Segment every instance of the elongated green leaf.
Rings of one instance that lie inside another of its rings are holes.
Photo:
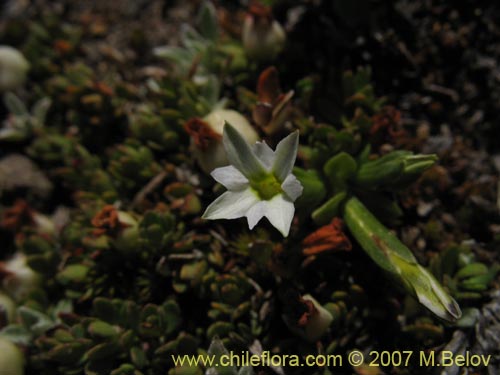
[[[33,107],[32,112],[33,117],[36,121],[37,122],[36,126],[42,126],[45,124],[46,116],[51,105],[52,102],[48,96],[37,101]]]
[[[325,225],[333,219],[334,217],[339,215],[341,205],[344,201],[347,196],[346,192],[339,192],[328,200],[322,205],[318,208],[312,213],[312,217],[316,224],[321,225]]]
[[[16,95],[10,92],[9,92],[4,95],[4,101],[5,105],[9,111],[13,114],[17,116],[29,116],[29,113],[26,106],[25,105]]]
[[[294,167],[293,174],[296,176],[303,188],[303,194],[296,200],[295,205],[299,212],[302,210],[308,213],[314,210],[321,201],[325,198],[326,192],[323,182],[316,170],[312,169],[307,171],[298,167]]]
[[[209,1],[204,1],[198,14],[198,27],[202,36],[206,38],[211,40],[215,40],[218,35],[218,22],[217,17],[216,10],[213,4]]]

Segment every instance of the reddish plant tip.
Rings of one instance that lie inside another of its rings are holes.
[[[258,98],[259,102],[272,104],[279,99],[282,92],[281,89],[279,79],[279,75],[278,71],[274,66],[270,66],[263,71],[259,76],[257,86],[257,90]]]
[[[265,5],[257,1],[254,1],[249,5],[248,12],[253,18],[258,20],[261,21],[271,21],[273,18],[272,11],[271,7]]]
[[[5,210],[3,214],[0,222],[0,226],[6,229],[13,231],[18,231],[22,226],[26,225],[30,225],[34,223],[33,216],[34,212],[28,204],[27,202],[21,199],[17,199],[13,206]]]
[[[110,205],[106,205],[92,218],[91,223],[95,228],[92,233],[96,236],[99,236],[105,234],[109,235],[113,237],[117,235],[123,229],[130,225],[123,223],[119,220],[118,212],[114,206]]]
[[[205,151],[213,141],[219,141],[223,138],[221,135],[212,130],[209,124],[199,118],[192,118],[185,123],[184,128],[185,130],[190,136],[193,139],[196,146]]]
[[[303,247],[303,254],[308,256],[328,251],[349,251],[352,249],[352,245],[350,241],[342,230],[343,225],[342,220],[338,218],[334,218],[331,223],[320,228],[305,238],[302,243]]]
[[[6,268],[6,263],[4,262],[0,262],[0,282],[2,282],[4,280],[14,276],[14,273],[13,273]]]
[[[54,41],[53,46],[56,51],[61,54],[65,54],[71,52],[71,51],[73,48],[73,47],[70,42],[62,39],[58,39]]]
[[[372,119],[373,124],[370,129],[370,135],[373,136],[385,133],[393,139],[403,136],[405,132],[401,127],[401,112],[392,106],[386,106],[381,109],[381,111],[373,116]]]
[[[96,82],[92,85],[94,85],[94,88],[102,94],[108,96],[113,96],[114,94],[114,90],[110,86],[103,82]]]
[[[313,316],[317,314],[317,310],[314,305],[312,301],[304,299],[305,298],[299,297],[299,301],[305,309],[306,310],[300,317],[297,322],[298,326],[303,327],[307,325],[309,321]]]

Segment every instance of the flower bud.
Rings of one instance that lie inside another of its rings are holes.
[[[113,205],[105,205],[93,218],[91,222],[94,228],[93,232],[94,238],[88,238],[87,242],[97,246],[102,245],[105,249],[109,243],[119,250],[125,252],[134,251],[138,246],[139,233],[137,220],[130,214],[126,212],[117,210]]]
[[[0,338],[0,371],[2,374],[17,375],[24,375],[24,362],[25,362],[23,354],[19,348],[14,344],[6,339]]]
[[[137,220],[130,214],[123,211],[118,211],[118,219],[125,227],[121,232],[116,238],[113,243],[116,248],[123,251],[132,251],[137,250],[138,241],[139,237],[138,224]]]
[[[16,306],[15,302],[10,298],[7,294],[0,290],[0,330],[4,326],[9,324],[13,322]]]
[[[292,331],[306,340],[310,342],[314,342],[320,338],[325,334],[333,320],[331,313],[322,306],[310,295],[306,294],[300,298],[301,303],[307,306],[307,310],[300,318],[298,322],[292,322],[288,319],[285,319],[285,322]]]
[[[26,75],[29,68],[29,63],[19,51],[12,47],[8,46],[0,46],[0,92],[4,92],[15,89],[23,84],[26,78]]]
[[[263,71],[260,75],[258,80],[257,89],[258,100],[252,112],[252,116],[254,121],[266,134],[271,135],[282,130],[285,124],[290,118],[293,113],[293,107],[291,104],[291,100],[294,94],[293,90],[284,94],[281,89],[278,72],[276,68],[272,66]]]
[[[185,124],[185,128],[192,140],[191,143],[194,150],[194,155],[201,169],[208,174],[215,169],[229,164],[222,141],[222,137],[224,126],[226,122],[232,125],[247,142],[252,145],[260,139],[257,133],[245,117],[235,110],[219,109],[213,111],[202,119],[196,118],[192,118]]]
[[[245,52],[252,59],[259,61],[269,61],[273,59],[283,50],[286,39],[286,35],[284,30],[280,24],[273,18],[270,7],[254,4],[250,9],[248,14],[244,21],[242,33],[242,40]]]
[[[41,279],[40,275],[32,270],[27,264],[25,254],[17,253],[14,257],[7,261],[0,264],[0,271],[3,277],[2,284],[4,289],[15,301],[19,301],[27,297],[29,293],[35,289],[40,285]]]

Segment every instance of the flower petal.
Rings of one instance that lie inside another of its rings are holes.
[[[249,182],[247,178],[233,166],[227,166],[223,167],[217,168],[211,172],[211,176],[218,182],[228,189],[233,191],[242,190],[248,186]]]
[[[227,157],[230,163],[240,171],[243,175],[249,179],[257,177],[258,178],[266,175],[267,173],[264,166],[251,149],[249,145],[236,129],[226,122],[224,126],[223,135],[223,142]]]
[[[259,202],[258,196],[249,187],[245,190],[233,192],[234,191],[229,191],[224,193],[208,206],[202,218],[211,220],[222,219],[236,219],[245,216],[249,209],[254,205]]]
[[[281,186],[281,187],[288,197],[294,202],[298,197],[302,195],[303,189],[303,187],[299,181],[293,174],[289,174],[285,179]]]
[[[253,151],[266,168],[269,171],[272,167],[274,162],[275,156],[275,154],[273,150],[263,141],[264,142],[256,142],[256,144],[252,146]]]
[[[280,181],[284,181],[291,172],[294,165],[298,149],[299,131],[294,132],[285,138],[277,145],[275,153],[275,158],[272,169],[276,177]]]
[[[260,201],[249,209],[246,215],[249,227],[249,229],[253,229],[256,224],[261,220],[264,215],[265,217],[267,206],[267,201]]]
[[[265,217],[266,216],[271,224],[282,233],[284,237],[287,237],[290,229],[291,223],[293,219],[294,215],[294,204],[290,200],[286,198],[281,194],[279,194],[272,198],[271,200],[267,201]]]

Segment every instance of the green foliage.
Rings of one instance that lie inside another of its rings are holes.
[[[6,123],[6,126],[0,130],[0,141],[14,142],[23,141],[31,137],[45,125],[47,113],[51,104],[51,100],[46,97],[39,100],[34,104],[30,112],[22,101],[14,93],[8,93],[4,95],[4,102],[10,114],[10,117]]]
[[[430,219],[413,216],[410,201],[433,189],[411,188],[423,173],[436,166],[437,156],[414,153],[399,135],[381,126],[392,121],[384,106],[387,100],[376,96],[369,67],[346,73],[334,88],[342,107],[323,123],[313,109],[324,99],[317,96],[315,75],[282,85],[297,92],[287,99],[287,118],[275,134],[259,133],[273,149],[279,140],[298,128],[301,142],[293,172],[305,190],[296,202],[289,238],[278,237],[267,222],[251,233],[239,222],[210,223],[199,218],[205,207],[222,189],[194,168],[190,139],[183,126],[191,117],[200,117],[227,104],[249,117],[260,97],[252,91],[257,83],[255,65],[250,64],[238,39],[227,30],[230,25],[218,23],[218,8],[208,1],[201,4],[195,27],[183,26],[180,31],[180,45],[157,48],[154,53],[165,61],[151,62],[148,54],[129,57],[126,52],[112,50],[95,65],[86,43],[103,42],[102,35],[92,34],[84,27],[61,23],[61,17],[41,13],[25,25],[26,34],[15,39],[34,67],[26,90],[4,97],[8,115],[0,133],[1,153],[26,153],[54,183],[54,194],[44,200],[35,200],[28,191],[10,191],[0,200],[1,234],[5,242],[1,254],[2,268],[12,254],[24,256],[27,266],[38,273],[41,282],[16,299],[14,320],[0,310],[0,337],[24,347],[28,373],[79,375],[84,374],[141,375],[167,374],[252,374],[252,368],[207,369],[200,366],[174,368],[172,354],[215,354],[259,348],[300,355],[345,353],[354,348],[375,348],[380,342],[396,345],[441,346],[452,329],[469,329],[476,324],[480,307],[494,290],[499,269],[485,254],[482,243],[471,246],[449,244],[441,238],[442,228],[434,224],[447,214],[439,211]],[[312,345],[300,335],[314,311],[303,297],[311,293],[332,319]],[[355,24],[365,15],[352,13],[358,4],[364,14],[366,3],[334,5],[343,22]],[[1,294],[21,278],[24,272],[2,272]],[[417,240],[428,242],[424,251],[411,243],[405,230],[422,229]],[[338,240],[355,240],[352,253],[336,253]],[[421,307],[425,306],[443,319],[456,320],[460,312],[452,299],[459,301],[463,314],[460,320],[444,323]],[[305,238],[315,234],[314,251],[306,253]],[[346,235],[340,223],[335,231],[331,220],[343,218],[349,231]],[[18,196],[28,201],[23,211],[13,203]],[[404,224],[405,244],[394,234]],[[468,238],[468,233],[454,233],[456,243]],[[389,277],[389,285],[377,272],[376,266]],[[162,65],[152,73],[142,65]],[[378,326],[388,330],[381,341]],[[328,369],[312,369],[316,374],[327,374]]]

